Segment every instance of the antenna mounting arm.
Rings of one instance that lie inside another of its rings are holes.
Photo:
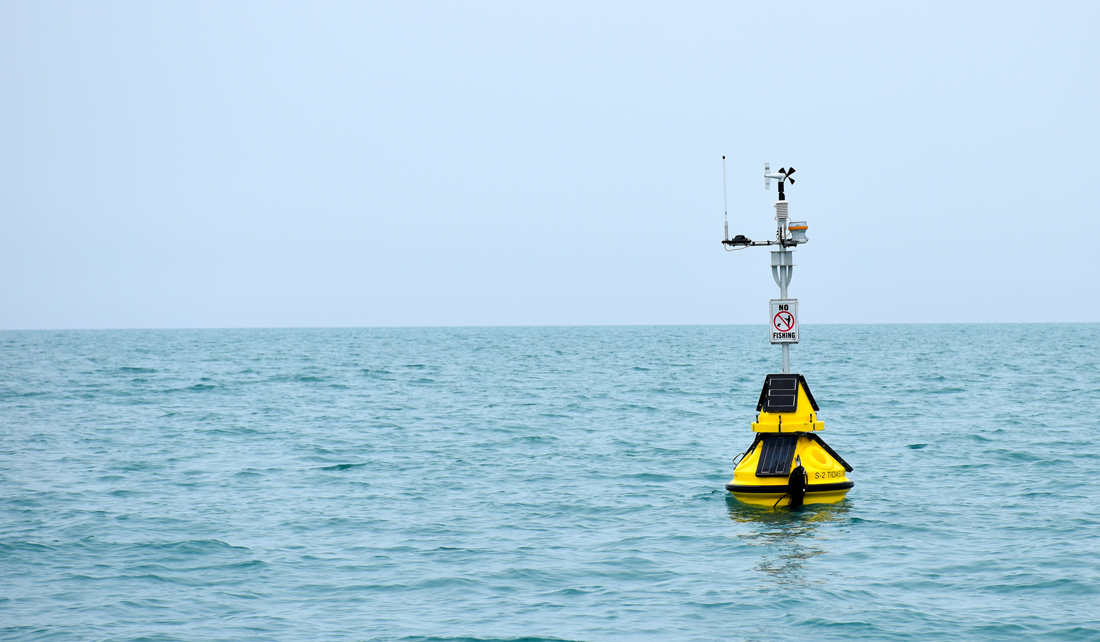
[[[785,247],[795,247],[797,244],[789,240],[782,240],[752,241],[742,235],[736,235],[733,239],[720,241],[722,244],[732,246],[742,246],[747,247],[764,246],[779,245]]]

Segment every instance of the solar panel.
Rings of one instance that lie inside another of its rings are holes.
[[[797,408],[797,397],[799,378],[796,374],[792,376],[772,376],[768,378],[768,389],[764,401],[764,412],[795,412]]]
[[[766,378],[758,403],[757,410],[767,412],[797,412],[798,387],[800,383],[803,390],[806,394],[811,406],[815,411],[819,409],[803,376],[798,374],[769,374]]]
[[[798,438],[796,435],[764,434],[756,473],[757,477],[782,476],[788,476],[796,448]]]

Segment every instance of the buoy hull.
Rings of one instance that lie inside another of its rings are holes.
[[[768,374],[757,405],[757,419],[752,425],[756,438],[737,463],[732,480],[725,487],[738,500],[747,504],[772,507],[841,502],[855,483],[846,477],[853,468],[817,434],[825,427],[817,415],[818,407],[802,374]]]
[[[803,466],[805,477],[804,493],[801,504],[835,503],[843,500],[855,483],[846,476],[847,466],[815,433],[797,433],[787,435],[769,434],[760,436],[735,468],[733,479],[725,487],[737,499],[746,504],[771,507],[789,506],[793,498],[800,496],[799,489],[804,486],[793,485],[792,472],[797,466]]]
[[[746,504],[767,507],[783,507],[791,504],[791,495],[787,485],[772,485],[750,486],[731,484],[726,484],[726,489],[739,501]],[[807,487],[803,501],[803,505],[836,503],[842,501],[850,489],[854,486],[854,482],[848,481],[843,483],[819,485],[812,484]]]

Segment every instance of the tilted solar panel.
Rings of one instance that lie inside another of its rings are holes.
[[[766,378],[757,407],[757,411],[772,412],[797,412],[798,388],[800,383],[812,407],[816,411],[818,407],[803,376],[798,374],[768,374]]]
[[[764,402],[764,412],[795,412],[797,408],[797,397],[799,378],[795,376],[774,376],[769,378],[768,390]]]
[[[761,450],[756,473],[757,477],[782,476],[788,476],[796,448],[798,436],[794,435],[772,434],[763,434],[762,439]]]

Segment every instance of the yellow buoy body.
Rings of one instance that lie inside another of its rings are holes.
[[[842,500],[855,483],[846,476],[853,469],[817,435],[825,426],[817,415],[818,407],[803,376],[795,374],[767,375],[757,409],[759,413],[752,427],[757,437],[736,465],[733,478],[725,487],[736,498],[744,503],[772,507],[818,503],[834,503]]]

